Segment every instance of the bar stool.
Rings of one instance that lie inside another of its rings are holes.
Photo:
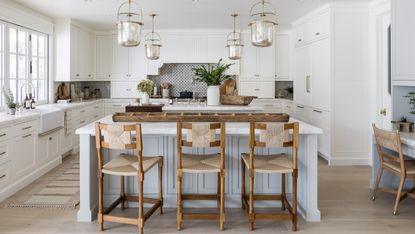
[[[163,160],[163,156],[143,157],[142,153],[143,149],[141,125],[111,125],[96,123],[96,145],[98,157],[98,179],[99,193],[98,220],[100,231],[104,230],[104,221],[107,221],[120,223],[137,225],[141,234],[144,232],[144,222],[159,208],[162,215],[163,211],[163,201],[162,180]],[[103,208],[103,178],[104,174],[121,177],[121,186],[120,197],[105,210]],[[144,174],[157,165],[158,167],[158,175],[159,191],[157,199],[144,197],[143,192]],[[132,202],[138,202],[138,218],[132,218],[110,215],[110,212],[121,203],[121,209],[125,209],[125,201]],[[137,150],[137,155],[132,155],[123,153],[106,163],[103,162],[102,149],[133,150]],[[138,176],[138,196],[128,196],[125,192],[125,177],[131,177]],[[149,211],[144,213],[143,203],[149,203],[153,204]],[[133,135],[135,132],[135,138]]]
[[[404,186],[406,178],[415,179],[415,160],[405,160],[402,150],[399,130],[395,132],[387,131],[377,128],[373,123],[373,128],[375,136],[377,147],[378,154],[380,165],[377,176],[375,187],[373,193],[372,200],[375,200],[377,191],[381,191],[396,194],[396,198],[393,213],[396,216],[399,204],[402,200],[408,196],[415,198],[415,187],[407,191],[403,191]],[[398,190],[395,190],[387,188],[380,188],[379,185],[384,169],[385,170],[401,178],[400,179]]]
[[[249,216],[249,229],[253,231],[255,220],[292,220],[292,230],[296,232],[298,219],[297,214],[297,178],[298,174],[297,157],[299,134],[299,126],[298,122],[292,123],[256,123],[252,122],[250,125],[250,153],[241,153],[242,181],[242,193],[241,191],[242,209],[248,208]],[[255,173],[262,173],[281,174],[282,185],[281,194],[275,195],[254,195],[254,179]],[[259,214],[254,212],[254,200],[280,200],[282,210],[288,209],[288,214]],[[268,148],[283,148],[288,147],[292,148],[292,160],[285,154],[262,155],[254,154],[255,147]],[[285,174],[292,174],[292,207],[288,202],[286,194]],[[249,172],[249,196],[246,195],[245,174],[245,166]],[[256,130],[260,131],[259,142],[255,138]],[[289,131],[292,130],[292,140],[289,141]]]
[[[185,123],[177,122],[177,141],[178,153],[177,176],[178,184],[177,193],[177,230],[181,230],[183,220],[201,219],[216,220],[220,220],[220,230],[224,230],[225,215],[224,206],[225,158],[225,123]],[[182,189],[183,173],[217,173],[218,179],[218,190],[217,194],[182,194]],[[216,200],[219,208],[219,213],[184,213],[182,208],[183,204],[182,200]],[[182,153],[182,147],[188,147],[207,148],[216,147],[220,147],[220,152],[216,154],[209,154],[195,155]],[[184,128],[186,131],[186,139],[182,141],[182,132]],[[216,140],[216,133],[219,128],[220,130],[220,139]]]

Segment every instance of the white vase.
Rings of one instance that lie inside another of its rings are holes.
[[[220,86],[208,86],[207,91],[207,105],[220,105]]]
[[[142,96],[141,103],[142,104],[149,104],[150,102],[150,98],[148,93],[144,92]]]

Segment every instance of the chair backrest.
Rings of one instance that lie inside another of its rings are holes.
[[[221,136],[225,134],[224,129],[224,123],[209,123],[205,122],[191,123],[184,123],[178,122],[177,124],[178,138],[180,135],[181,146],[192,147],[201,147],[205,148],[216,147],[220,147],[225,139],[220,138],[218,140],[216,136],[218,130],[220,130]],[[186,132],[186,137],[184,140],[182,137],[183,128]],[[223,131],[221,130],[223,127]]]
[[[250,160],[251,168],[254,168],[253,162],[253,158],[254,152],[255,147],[270,148],[280,148],[291,147],[292,151],[293,169],[297,169],[297,159],[299,136],[299,122],[289,123],[262,123],[250,122]],[[256,134],[259,130],[259,140],[256,139]],[[292,131],[291,138],[290,135],[290,131]]]
[[[378,151],[378,156],[381,163],[385,161],[392,161],[400,163],[401,169],[404,170],[404,157],[402,152],[400,136],[399,130],[393,131],[388,131],[377,128],[373,123],[373,128],[376,142]],[[394,155],[388,152],[386,152],[382,149],[388,149],[398,154],[399,155]]]
[[[112,125],[100,123],[99,122],[95,124],[96,144],[97,151],[99,163],[99,168],[102,169],[103,161],[101,149],[112,149],[123,150],[133,149],[137,150],[138,164],[138,171],[141,172],[142,170],[142,152],[143,148],[142,143],[142,135],[141,124],[129,125]]]

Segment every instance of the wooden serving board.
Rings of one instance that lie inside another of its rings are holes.
[[[160,113],[150,112],[146,113],[142,112],[132,112],[128,113],[117,113],[113,115],[113,121],[116,122],[289,122],[289,115],[282,113],[197,113]]]

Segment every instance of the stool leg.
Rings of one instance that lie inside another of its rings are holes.
[[[281,209],[284,210],[286,209],[285,203],[286,199],[286,185],[285,174],[281,174]]]
[[[225,186],[224,188],[225,178],[225,173],[223,172],[221,173],[220,174],[220,230],[222,231],[224,230],[225,218],[225,205],[224,207],[225,199],[224,194]]]
[[[292,203],[293,201],[292,208],[292,231],[297,231],[297,224],[298,220],[297,213],[297,181],[298,169],[294,169],[293,173],[292,174],[293,185],[292,192]]]
[[[125,208],[125,202],[126,198],[125,193],[125,177],[123,176],[122,175],[120,180],[121,180],[120,196],[122,199],[121,205],[121,209],[124,210]]]
[[[144,233],[144,218],[143,195],[143,184],[144,174],[141,172],[138,179],[139,181],[139,194],[138,198],[139,208],[139,212],[138,223],[139,233],[142,234]]]
[[[177,199],[177,203],[178,201],[177,208],[177,230],[179,230],[179,232],[182,228],[182,175],[181,171],[178,171],[178,175],[177,180],[178,178]]]
[[[241,178],[242,176],[241,185],[241,197],[242,209],[246,210],[244,199],[245,201],[246,191],[246,185],[245,180],[246,178],[245,173],[246,175],[245,170],[245,165],[243,160],[241,158]]]
[[[402,190],[404,185],[405,179],[405,175],[401,175],[399,186],[397,193],[395,204],[394,206],[394,210],[393,214],[396,215],[397,213],[398,208],[401,198]]]
[[[221,177],[220,173],[217,173],[217,207],[219,211],[221,207],[220,205],[221,203],[221,197],[220,199],[221,193]]]
[[[372,200],[374,201],[376,199],[376,195],[379,185],[383,172],[383,170],[382,165],[379,169],[377,176],[376,182],[373,192]]]
[[[99,202],[98,207],[98,216],[99,230],[102,231],[104,230],[103,210],[103,175],[100,171],[99,173],[98,184],[98,190],[99,188],[98,195]]]
[[[160,213],[162,216],[163,212],[163,187],[162,189],[163,185],[162,181],[163,169],[163,164],[161,163],[159,163],[158,171],[158,175],[159,179],[158,177],[159,193],[159,199],[161,200]]]
[[[253,190],[254,184],[254,172],[252,171],[250,171],[249,180],[249,229],[251,232],[254,228],[254,194]],[[251,168],[250,170],[252,170]]]

